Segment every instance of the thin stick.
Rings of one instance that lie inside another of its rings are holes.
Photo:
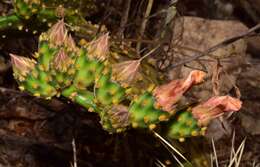
[[[260,29],[260,23],[250,29],[248,31],[237,36],[232,37],[225,40],[217,44],[203,52],[198,54],[196,54],[190,58],[189,58],[185,60],[181,61],[178,63],[172,65],[171,68],[175,68],[182,65],[193,61],[197,59],[207,55],[212,52],[215,51],[220,48],[225,46],[238,40],[242,38],[247,37],[252,35],[251,33],[255,32],[256,30]]]
[[[157,46],[150,51],[142,57],[138,60],[141,61],[150,55],[157,50],[160,46],[159,44],[158,46]]]
[[[127,23],[129,15],[129,12],[131,4],[131,0],[126,0],[125,7],[125,11],[124,9],[123,15],[121,19],[119,32],[118,33],[120,37],[124,38],[124,34],[125,26]]]
[[[74,137],[72,141],[73,155],[73,167],[77,167],[77,154],[76,156],[77,152],[76,154],[76,148],[75,139]]]
[[[143,19],[143,21],[141,25],[139,34],[139,38],[140,40],[143,36],[146,26],[148,20],[147,19]],[[149,0],[148,3],[145,14],[144,18],[146,18],[150,15],[154,0]],[[141,42],[140,42],[138,43],[137,44],[136,49],[138,53],[139,53],[141,46]]]
[[[219,166],[217,155],[215,145],[213,137],[212,139],[212,145],[214,153],[215,161],[216,167],[220,167]]]
[[[162,141],[164,143],[175,152],[182,158],[186,161],[188,162],[188,160],[175,148],[167,141],[157,133],[153,131],[154,135],[160,139],[160,141]]]

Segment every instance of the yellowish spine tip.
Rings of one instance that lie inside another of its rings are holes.
[[[33,82],[32,86],[35,90],[36,89],[40,86],[38,84],[34,83]]]
[[[94,108],[91,107],[87,110],[90,112],[94,112]]]
[[[195,131],[192,131],[191,135],[194,136],[198,136],[199,135],[197,131],[193,130]]]
[[[34,8],[33,10],[32,8],[32,13],[36,13],[38,10]]]
[[[25,90],[24,86],[19,86],[19,88],[22,92],[23,91]]]
[[[131,88],[129,88],[125,90],[125,93],[128,94],[132,93],[133,89]]]
[[[25,18],[27,20],[31,17],[28,15],[26,15]]]
[[[32,94],[37,97],[40,97],[40,95],[41,94],[37,93]]]
[[[21,24],[19,27],[18,25],[18,30],[20,30],[20,32],[23,28],[23,26]]]
[[[156,86],[155,84],[150,84],[147,91],[150,92],[152,92]]]
[[[203,136],[205,136],[207,128],[208,127],[204,127],[202,128],[201,129],[200,134]]]
[[[159,121],[167,121],[168,119],[169,118],[165,115],[161,115],[160,117],[159,115]]]
[[[147,116],[144,117],[144,122],[147,123],[149,122],[149,117]]]
[[[180,117],[178,117],[177,121],[180,122],[182,122],[183,119]]]
[[[119,100],[117,99],[112,99],[112,103],[114,104],[118,104],[119,102]]]
[[[152,130],[156,128],[156,125],[154,124],[150,124],[149,127],[150,130]]]
[[[138,127],[138,123],[134,122],[133,121],[132,126],[133,128],[137,128]]]
[[[166,160],[165,163],[167,165],[171,165],[173,163],[169,160]]]
[[[184,142],[185,140],[185,138],[179,138],[180,143],[181,142]]]

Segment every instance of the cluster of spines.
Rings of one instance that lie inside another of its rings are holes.
[[[60,38],[58,29],[51,28],[53,32],[44,33],[40,36],[39,47],[39,51],[35,55],[37,62],[29,72],[25,75],[23,79],[19,79],[19,77],[15,76],[20,83],[22,89],[30,92],[34,95],[49,98],[60,95],[64,96],[86,108],[90,111],[97,112],[101,118],[101,123],[106,130],[112,133],[116,132],[120,132],[126,129],[130,126],[134,128],[145,128],[153,130],[162,122],[167,122],[167,135],[172,138],[182,138],[197,135],[201,130],[196,121],[189,111],[181,112],[176,115],[172,115],[168,112],[162,110],[156,106],[156,100],[153,94],[149,91],[143,91],[136,96],[129,92],[131,85],[125,87],[112,78],[112,67],[105,56],[106,54],[100,45],[94,42],[90,44],[96,46],[93,51],[93,46],[88,48],[77,48],[72,41],[71,37],[65,33],[60,35],[63,37],[61,41],[57,40],[52,40],[53,36]],[[106,34],[102,37],[102,40],[98,39],[95,41],[103,44],[107,44],[108,34]],[[59,27],[63,22],[62,20],[54,26]],[[64,29],[60,28],[65,32]]]

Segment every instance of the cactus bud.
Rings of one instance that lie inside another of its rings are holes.
[[[234,112],[240,110],[242,103],[239,99],[228,96],[216,96],[211,98],[207,101],[194,107],[192,110],[193,117],[197,119],[198,121],[198,125],[201,126],[206,126],[210,121],[211,120],[218,117],[222,115],[226,112]]]
[[[90,58],[92,58],[102,61],[104,61],[107,57],[109,53],[109,43],[108,45],[109,34],[107,34],[109,33],[105,34],[101,36],[97,39],[91,42],[90,43],[88,47],[88,53]]]
[[[66,30],[65,24],[63,20],[64,19],[62,19],[57,22],[57,23],[53,25],[49,31],[50,42],[57,46],[59,46],[63,44],[66,38],[67,32],[67,28]]]
[[[192,85],[198,84],[202,82],[205,75],[205,73],[201,71],[195,70],[189,74],[189,75],[186,80],[181,79],[177,80],[174,80],[167,84],[160,86],[155,89],[153,93],[156,99],[156,106],[158,106],[162,107],[162,109],[169,112],[174,109],[174,106],[173,105],[177,103],[181,98],[185,92],[190,89]]]
[[[24,57],[19,56],[12,54],[10,54],[11,58],[12,68],[13,66],[14,75],[17,79],[21,81],[24,80],[24,79],[27,75],[34,67],[36,63],[33,59],[31,59]]]

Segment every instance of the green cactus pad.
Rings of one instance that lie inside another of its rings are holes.
[[[134,100],[131,105],[129,111],[131,114],[131,118],[132,126],[134,127],[145,128],[149,127],[150,129],[154,129],[156,124],[157,124],[162,121],[166,121],[169,117],[169,113],[159,110],[154,107],[155,102],[154,97],[149,93],[147,92],[142,95]]]
[[[197,120],[194,118],[193,117],[191,111],[187,110],[183,110],[183,111],[178,112],[167,124],[168,129],[167,136],[171,138],[178,139],[182,140],[184,138],[193,136],[197,136],[201,134],[202,130],[197,124]]]
[[[85,51],[82,49],[81,48],[80,54],[76,61],[75,66],[77,71],[76,72],[75,79],[74,77],[73,84],[79,89],[85,89],[89,86],[94,84],[96,79],[100,76],[104,68],[104,65],[98,61],[96,60],[90,60],[88,59],[86,51]]]

